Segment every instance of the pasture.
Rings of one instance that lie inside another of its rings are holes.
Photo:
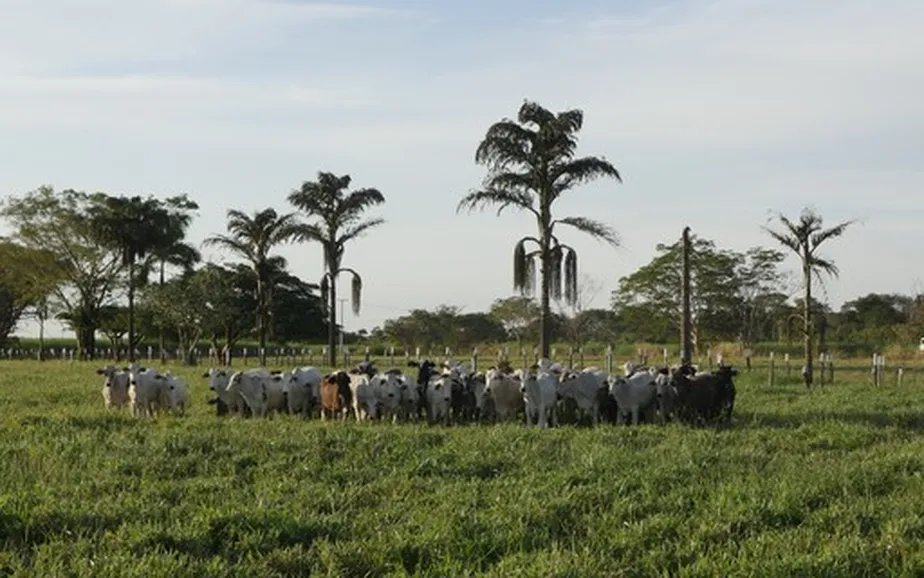
[[[721,429],[655,425],[537,430],[520,424],[445,426],[305,422],[285,415],[266,420],[215,417],[201,368],[172,367],[191,384],[189,415],[145,422],[103,409],[98,363],[0,361],[0,574],[59,576],[545,576],[912,576],[924,574],[924,379],[870,387],[866,360],[855,360],[856,370],[839,369],[835,384],[807,392],[795,375],[768,388],[765,371],[743,372],[735,381],[738,391],[732,428]]]

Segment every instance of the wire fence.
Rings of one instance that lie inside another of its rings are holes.
[[[390,347],[342,347],[338,356],[338,367],[351,367],[361,361],[374,361],[379,367],[406,367],[409,362],[427,359],[467,361],[476,372],[506,361],[513,367],[528,367],[539,362],[539,348],[512,347],[508,345],[493,345],[458,352],[446,347],[412,348]],[[920,359],[914,360],[902,359],[888,362],[882,354],[875,354],[867,360],[860,358],[838,359],[829,354],[821,354],[813,366],[813,383],[818,386],[832,385],[843,380],[865,380],[875,386],[924,383],[924,362]],[[722,364],[734,365],[743,375],[751,375],[753,380],[764,380],[767,386],[804,381],[802,360],[787,355],[777,356],[774,352],[758,356],[746,351],[742,355],[726,356],[708,351],[692,359],[701,371],[709,371]],[[577,369],[594,366],[612,373],[623,373],[624,364],[665,366],[679,363],[679,357],[671,355],[667,347],[657,352],[639,347],[634,356],[617,356],[611,346],[601,347],[552,347],[550,359],[564,366]],[[193,366],[249,366],[259,363],[261,350],[253,347],[240,347],[229,350],[217,350],[212,347],[195,349],[189,353],[179,350],[156,351],[152,346],[134,352],[139,363],[186,364]],[[108,348],[97,348],[91,356],[74,348],[52,347],[41,351],[37,348],[20,348],[0,349],[0,359],[10,362],[32,360],[73,362],[88,358],[101,363],[127,363],[127,352]],[[280,368],[310,365],[328,367],[327,347],[270,347],[265,350],[267,364]]]

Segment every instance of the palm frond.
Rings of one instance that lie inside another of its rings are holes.
[[[526,256],[525,243],[526,239],[521,239],[515,246],[514,250],[513,273],[513,287],[515,291],[524,292],[527,284],[527,274],[528,266]]]
[[[533,124],[539,127],[548,125],[556,121],[556,115],[536,102],[525,99],[518,112],[518,120],[522,125]]]
[[[765,232],[782,245],[790,249],[797,254],[801,254],[801,248],[799,240],[791,230],[789,235],[772,229],[768,227],[764,226],[762,228]]]
[[[813,256],[810,263],[811,269],[819,274],[824,273],[833,278],[837,278],[839,275],[839,269],[833,261],[815,256]]]
[[[337,239],[336,243],[339,245],[343,245],[352,240],[360,237],[366,233],[369,230],[379,226],[387,222],[382,218],[373,218],[358,224],[353,225],[347,228],[341,236]]]
[[[457,206],[456,211],[458,213],[464,210],[471,212],[477,209],[482,209],[490,205],[498,206],[498,215],[505,208],[513,206],[530,212],[538,217],[539,213],[533,206],[533,198],[528,192],[524,191],[501,190],[495,189],[473,191],[461,199]]]
[[[560,112],[556,115],[556,123],[561,129],[570,133],[575,133],[580,131],[583,127],[584,115],[582,110],[578,109],[569,110]]]
[[[220,249],[224,249],[236,254],[241,257],[252,260],[254,256],[250,246],[244,242],[236,238],[225,235],[213,235],[202,242],[203,247],[215,247]]]
[[[562,296],[562,280],[563,250],[560,245],[556,245],[549,250],[549,262],[545,270],[549,276],[549,283],[550,293],[549,297],[556,302],[561,300]]]
[[[568,247],[564,260],[564,294],[565,302],[572,307],[576,304],[578,296],[577,287],[577,253],[572,248]]]
[[[610,162],[603,158],[597,157],[584,157],[565,162],[552,167],[550,171],[550,177],[554,184],[556,196],[576,186],[606,177],[613,178],[618,182],[622,182],[619,172]]]
[[[616,248],[621,244],[617,233],[612,227],[598,221],[582,217],[567,217],[560,219],[553,220],[553,224],[561,224],[570,226],[590,235],[596,239],[604,241]]]
[[[367,209],[385,202],[385,197],[380,191],[374,188],[365,188],[351,192],[344,198],[340,204],[341,223],[349,223],[355,220]]]
[[[814,233],[811,238],[813,250],[829,239],[838,237],[844,234],[848,228],[855,223],[855,219],[849,221],[843,222],[835,226],[825,230]]]
[[[530,154],[535,146],[537,136],[535,132],[508,119],[504,119],[491,125],[476,150],[475,157],[476,164],[485,165],[499,171],[511,166],[525,166],[529,164]]]

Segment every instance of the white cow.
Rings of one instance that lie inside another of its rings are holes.
[[[377,415],[383,419],[391,417],[393,422],[397,421],[401,408],[401,374],[392,372],[381,373],[378,373],[369,380],[374,392],[378,410]]]
[[[426,395],[428,415],[428,420],[431,424],[442,420],[448,424],[450,416],[452,385],[452,376],[448,374],[446,375],[432,375],[426,389]]]
[[[664,423],[669,419],[673,417],[677,406],[677,392],[675,387],[671,383],[671,376],[659,373],[655,376],[656,390],[660,422]]]
[[[521,372],[521,385],[520,390],[523,396],[526,416],[526,424],[531,425],[534,419],[538,427],[546,428],[550,419],[553,426],[557,426],[557,411],[556,407],[559,381],[555,374],[548,371],[549,363],[540,363],[539,368],[534,372]]]
[[[154,417],[158,410],[169,408],[169,401],[165,384],[165,377],[154,370],[149,368],[142,368],[135,363],[131,363],[128,368],[129,380],[128,396],[132,409],[132,415],[136,417]]]
[[[611,377],[609,385],[609,394],[616,402],[618,406],[617,424],[621,424],[623,420],[623,414],[628,411],[632,413],[632,425],[638,424],[639,412],[643,409],[650,409],[656,401],[657,390],[655,376],[645,371],[626,377]]]
[[[229,369],[210,368],[202,377],[209,379],[209,389],[214,392],[219,399],[227,406],[230,412],[242,412],[247,406],[243,399],[238,391],[232,391],[228,389],[229,382],[233,372]],[[264,369],[253,369],[244,371],[244,374],[269,376],[270,372]]]
[[[115,408],[121,410],[124,406],[129,404],[129,398],[128,394],[129,384],[129,374],[121,369],[110,365],[96,370],[96,374],[104,376],[104,385],[102,391],[104,402],[107,409]]]
[[[498,420],[505,420],[516,415],[524,406],[524,399],[520,390],[521,380],[519,373],[508,375],[495,368],[490,368],[485,375],[486,382],[484,391],[485,399],[493,401],[495,414]]]
[[[284,386],[289,412],[293,414],[300,414],[307,419],[315,406],[319,406],[320,398],[320,387],[323,376],[318,368],[308,366],[293,369],[284,379]]]
[[[400,390],[400,419],[417,421],[419,417],[418,409],[420,402],[420,390],[418,385],[413,379],[403,373],[400,377],[399,392]]]
[[[357,421],[373,419],[377,416],[377,402],[375,389],[371,383],[368,376],[361,373],[356,374],[350,373],[350,387],[352,394],[353,413]]]
[[[558,388],[559,395],[564,399],[571,399],[582,413],[591,415],[593,425],[595,426],[599,423],[600,401],[599,395],[601,390],[606,390],[608,386],[608,374],[604,371],[597,370],[593,368],[588,368],[580,372],[572,371],[564,374]]]
[[[184,379],[174,375],[168,370],[164,375],[165,379],[166,395],[169,409],[176,415],[184,415],[186,404],[188,400],[188,385]]]
[[[231,375],[226,391],[230,393],[239,395],[255,417],[264,417],[278,411],[284,411],[286,408],[284,386],[282,375],[274,375],[264,370],[254,370],[252,371],[238,371]]]

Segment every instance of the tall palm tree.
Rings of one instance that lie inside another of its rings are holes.
[[[164,207],[168,210],[166,229],[159,243],[149,251],[146,259],[140,264],[139,279],[139,284],[147,284],[152,273],[156,271],[158,275],[158,285],[163,287],[166,279],[166,266],[170,266],[180,268],[184,274],[188,274],[196,264],[201,261],[201,254],[195,247],[185,241],[188,229],[192,221],[193,216],[192,212],[199,208],[197,204],[184,195],[168,198],[164,203]],[[160,327],[159,346],[162,356],[165,351],[165,331]]]
[[[803,377],[807,388],[811,388],[813,381],[813,336],[812,277],[817,277],[821,282],[823,273],[836,278],[840,272],[833,261],[819,256],[816,252],[825,241],[841,236],[854,221],[846,221],[832,227],[824,229],[822,216],[811,208],[804,208],[798,221],[793,221],[782,214],[777,215],[783,230],[775,230],[765,226],[764,230],[779,243],[793,251],[801,259],[804,289],[802,311],[804,350],[804,366]]]
[[[584,217],[553,218],[552,205],[564,193],[581,184],[609,176],[621,182],[617,169],[603,157],[576,157],[577,135],[583,125],[583,111],[576,109],[554,113],[527,99],[520,107],[516,121],[506,118],[490,126],[476,151],[475,163],[487,166],[488,172],[481,189],[470,192],[458,203],[457,212],[465,209],[469,211],[489,205],[498,206],[497,214],[510,207],[529,212],[536,218],[538,236],[525,236],[516,243],[514,251],[514,289],[528,297],[534,293],[537,258],[539,263],[542,356],[548,358],[550,349],[551,318],[550,299],[560,300],[563,294],[567,303],[573,305],[577,297],[577,254],[574,249],[560,242],[555,233],[557,225],[565,225],[586,233],[615,247],[620,244],[615,231],[609,225]],[[527,252],[526,243],[536,248]]]
[[[144,258],[150,251],[164,242],[168,225],[169,213],[160,201],[152,197],[143,200],[140,196],[126,197],[115,197],[99,193],[91,197],[92,203],[88,211],[93,232],[100,244],[120,251],[122,264],[127,269],[128,285],[128,361],[135,361],[134,347],[135,343],[135,293],[138,282],[136,268],[139,259]]]
[[[297,215],[293,213],[279,215],[272,207],[256,212],[251,216],[237,210],[228,210],[227,215],[227,235],[215,235],[206,239],[203,245],[220,247],[247,261],[256,276],[257,317],[261,365],[266,366],[266,340],[269,322],[274,257],[269,254],[276,246],[294,239],[301,233],[301,225],[297,220]]]
[[[354,269],[341,267],[346,244],[385,222],[382,218],[363,219],[363,213],[369,208],[386,202],[383,194],[375,188],[365,188],[347,192],[352,181],[349,175],[337,176],[332,173],[320,171],[315,182],[304,182],[300,188],[292,192],[288,198],[290,203],[314,220],[303,227],[301,238],[308,241],[317,241],[322,245],[325,271],[321,283],[322,300],[327,308],[328,320],[328,362],[333,366],[337,365],[336,282],[341,272],[352,275],[351,305],[354,315],[359,315],[362,284],[362,279]]]

